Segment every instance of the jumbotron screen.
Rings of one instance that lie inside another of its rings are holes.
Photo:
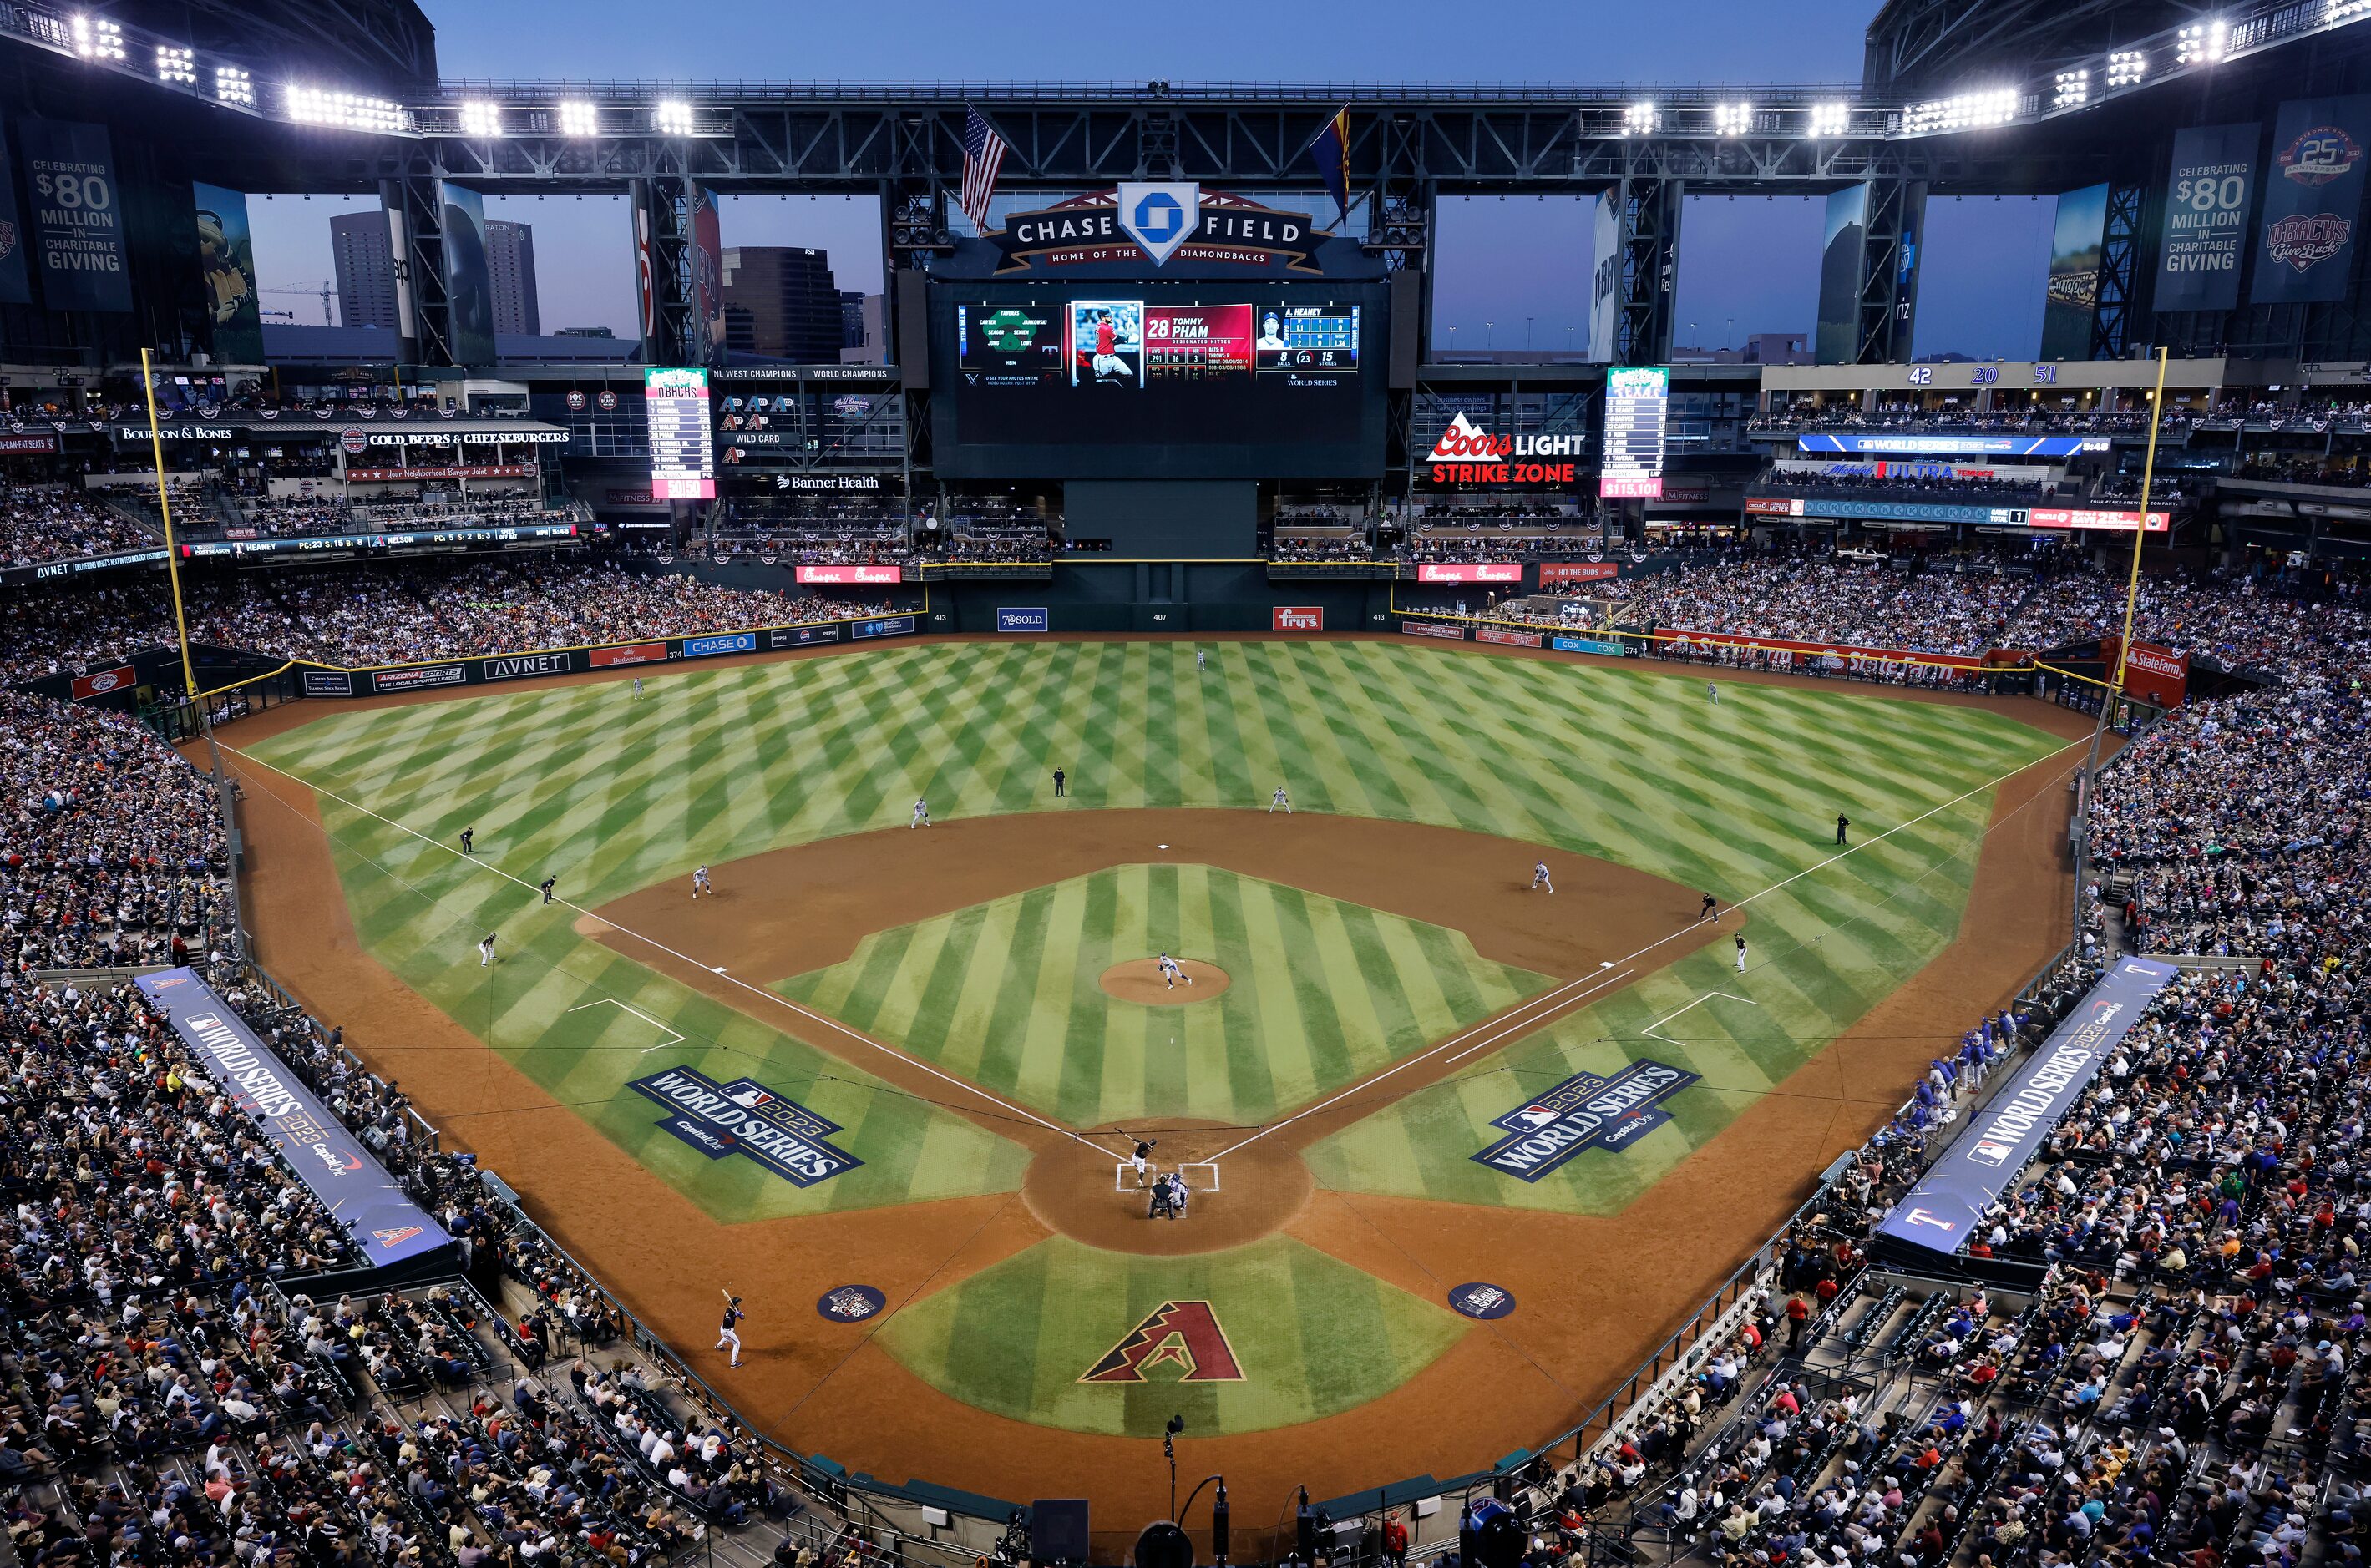
[[[966,478],[1174,478],[1358,477],[1380,470],[1382,448],[1381,290],[1356,284],[1081,282],[1070,286],[981,284],[937,291],[932,301],[934,370],[941,386],[936,458],[941,472]]]

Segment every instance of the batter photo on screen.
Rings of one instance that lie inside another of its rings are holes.
[[[1072,384],[1140,387],[1143,382],[1143,302],[1139,300],[1078,300],[1070,304],[1070,337]]]

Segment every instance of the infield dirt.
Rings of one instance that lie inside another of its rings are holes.
[[[1050,1493],[1094,1499],[1098,1555],[1116,1556],[1166,1502],[1159,1441],[1067,1433],[992,1415],[937,1392],[872,1342],[879,1323],[830,1324],[812,1304],[832,1287],[859,1281],[883,1290],[895,1309],[1011,1256],[1054,1230],[1134,1251],[1149,1228],[1112,1199],[1114,1158],[981,1104],[974,1113],[1040,1151],[1018,1193],[720,1226],[385,969],[358,944],[310,790],[233,756],[246,788],[247,911],[265,966],[379,1071],[399,1080],[452,1147],[470,1149],[526,1195],[531,1213],[762,1431],[894,1483],[913,1477],[1018,1501]],[[1516,1293],[1517,1313],[1474,1328],[1412,1380],[1351,1412],[1294,1427],[1179,1442],[1181,1466],[1223,1471],[1244,1496],[1286,1496],[1300,1482],[1319,1498],[1416,1475],[1467,1471],[1564,1430],[1614,1389],[1798,1203],[1813,1173],[1884,1120],[1930,1052],[1931,1035],[1999,1004],[2069,937],[2065,860],[2067,761],[2040,763],[2001,784],[1958,940],[1842,1037],[1618,1215],[1602,1218],[1344,1193],[1315,1186],[1297,1149],[1377,1105],[1362,1090],[1229,1158],[1226,1193],[1198,1204],[1191,1227],[1162,1227],[1162,1250],[1233,1242],[1278,1229],[1436,1303],[1456,1284],[1486,1279]],[[751,978],[792,975],[843,959],[863,935],[1109,864],[1168,858],[1214,864],[1463,930],[1483,956],[1557,976],[1576,975],[1691,917],[1695,892],[1585,858],[1547,853],[1560,893],[1525,895],[1533,847],[1450,831],[1303,813],[1153,812],[1024,815],[830,840],[716,869],[722,898],[692,905],[677,886],[634,894],[601,909],[609,945],[721,996],[718,978],[633,940],[637,929]],[[724,1277],[756,1308],[741,1370],[711,1353],[714,1289]],[[884,874],[882,836],[929,849],[926,875]],[[2018,719],[2071,739],[2088,721],[2037,702],[2011,708]],[[1421,1058],[1375,1092],[1405,1092],[1430,1080]],[[1267,1551],[1267,1523],[1246,1521],[1238,1551]],[[1383,834],[1440,835],[1428,854],[1380,840]],[[1551,1002],[1508,1028],[1506,1041],[1560,1015]],[[897,1059],[873,1051],[860,1065],[896,1085]],[[933,1080],[931,1094],[960,1111],[962,1096]],[[786,1014],[764,1021],[814,1037]]]

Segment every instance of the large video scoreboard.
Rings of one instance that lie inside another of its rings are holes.
[[[1382,453],[1381,290],[1373,285],[1267,282],[1165,284],[1082,282],[1074,286],[985,283],[941,288],[932,297],[934,374],[947,391],[938,401],[935,459],[939,471],[959,478],[1169,478],[1361,477],[1380,471]]]

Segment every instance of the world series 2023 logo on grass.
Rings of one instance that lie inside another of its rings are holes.
[[[808,1187],[862,1165],[863,1161],[827,1142],[828,1136],[841,1131],[840,1125],[748,1078],[720,1083],[686,1066],[630,1081],[627,1087],[676,1113],[660,1124],[665,1130],[712,1160],[741,1153],[796,1186]]]
[[[1530,1183],[1539,1181],[1588,1147],[1619,1148],[1671,1120],[1659,1102],[1699,1080],[1696,1074],[1651,1060],[1638,1060],[1608,1077],[1584,1072],[1568,1077],[1545,1094],[1496,1118],[1491,1123],[1509,1135],[1470,1158]]]

